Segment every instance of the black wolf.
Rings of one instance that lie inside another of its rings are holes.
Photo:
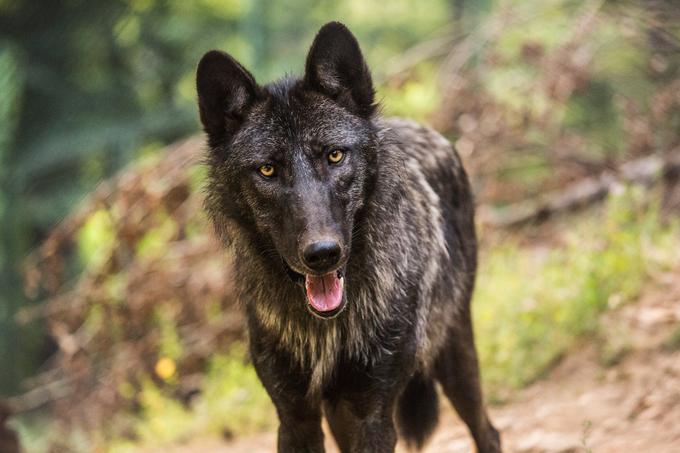
[[[304,77],[291,77],[260,87],[249,72],[226,53],[209,51],[198,64],[197,83],[200,117],[209,141],[209,179],[206,205],[217,230],[234,252],[236,290],[246,309],[252,361],[277,410],[280,421],[278,452],[323,452],[322,411],[342,452],[393,452],[398,430],[408,443],[420,448],[438,421],[436,380],[465,421],[480,452],[500,452],[499,436],[484,410],[469,308],[476,270],[476,247],[472,199],[466,174],[452,145],[434,131],[405,120],[379,117],[371,77],[356,39],[344,25],[331,22],[320,29],[307,57]]]

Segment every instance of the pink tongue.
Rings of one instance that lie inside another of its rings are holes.
[[[328,312],[337,309],[340,305],[342,301],[343,289],[343,285],[341,279],[337,277],[337,272],[332,272],[322,276],[306,275],[305,283],[308,301],[313,308],[320,312]]]

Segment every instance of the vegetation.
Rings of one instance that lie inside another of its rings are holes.
[[[110,447],[112,452],[131,452],[146,444],[156,446],[166,443],[183,441],[202,436],[220,436],[228,438],[266,429],[276,428],[276,415],[267,394],[257,378],[254,370],[246,361],[242,345],[235,345],[228,355],[218,355],[211,359],[205,378],[202,394],[187,408],[175,400],[169,398],[149,380],[145,383],[139,396],[142,410],[128,421],[134,441],[114,441]]]
[[[595,334],[598,329],[598,314],[611,306],[617,306],[635,298],[651,274],[680,264],[675,250],[680,247],[680,230],[676,227],[662,227],[658,221],[658,209],[646,201],[643,192],[637,189],[629,189],[613,197],[602,211],[566,222],[550,244],[522,244],[512,237],[492,244],[483,257],[475,297],[474,308],[477,343],[481,358],[484,380],[497,397],[501,397],[502,391],[522,386],[539,377],[584,334]]]

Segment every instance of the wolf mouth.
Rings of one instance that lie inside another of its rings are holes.
[[[332,319],[341,313],[344,309],[346,305],[346,298],[344,292],[344,267],[325,274],[303,274],[294,270],[288,265],[286,265],[288,274],[292,281],[304,288],[306,297],[308,310],[315,316],[324,319]]]

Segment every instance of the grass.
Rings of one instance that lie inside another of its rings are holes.
[[[185,441],[200,436],[229,437],[235,433],[241,435],[274,428],[276,417],[268,396],[256,376],[254,369],[245,360],[245,349],[242,344],[235,344],[229,354],[218,355],[212,359],[207,373],[204,377],[202,392],[188,408],[169,397],[150,381],[145,383],[140,398],[142,410],[127,423],[132,429],[131,440],[117,439],[110,443],[108,450],[112,453],[129,453],[137,451],[144,446],[158,446]]]
[[[680,246],[677,226],[663,227],[658,221],[658,210],[646,202],[641,191],[630,189],[611,198],[603,210],[567,224],[559,238],[560,246],[524,246],[516,240],[506,239],[488,248],[483,256],[473,308],[477,342],[485,384],[495,397],[504,390],[521,387],[540,377],[583,335],[595,333],[598,328],[598,315],[607,308],[610,301],[629,301],[639,294],[648,275],[656,269],[670,267],[678,258],[671,252]],[[618,354],[612,354],[612,361],[616,361]]]

